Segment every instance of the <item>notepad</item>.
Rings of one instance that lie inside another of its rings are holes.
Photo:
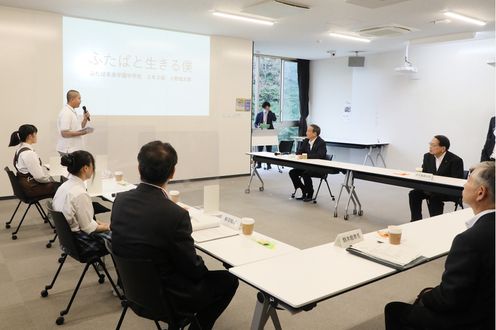
[[[426,261],[427,259],[414,249],[413,248],[403,244],[397,245],[392,245],[388,243],[379,242],[373,239],[366,239],[364,241],[354,244],[345,250],[353,254],[367,259],[393,268],[399,270],[403,270],[414,266]]]
[[[234,236],[239,235],[239,231],[234,230],[226,226],[220,225],[221,226],[195,231],[191,234],[195,242],[200,243],[214,240],[222,238]]]

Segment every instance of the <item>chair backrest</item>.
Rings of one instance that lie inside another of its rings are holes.
[[[464,170],[463,173],[463,179],[468,179],[468,178],[470,171],[466,170]]]
[[[174,320],[173,313],[169,303],[166,299],[164,289],[159,274],[158,270],[153,261],[141,259],[132,259],[124,258],[112,253],[115,264],[123,286],[125,296],[129,306],[138,315],[150,319],[168,321]]]
[[[49,206],[48,211],[52,218],[58,235],[58,239],[65,253],[69,254],[69,255],[77,260],[81,260],[79,249],[76,241],[68,223],[63,213],[53,210]]]
[[[293,147],[294,141],[290,140],[292,141],[280,141],[279,146],[279,152],[284,153],[291,153],[293,149]]]
[[[6,172],[9,178],[13,191],[14,195],[19,199],[23,201],[26,201],[27,199],[17,177],[14,173],[14,172],[9,169],[9,167],[5,167],[4,169]]]
[[[333,154],[329,155],[330,154],[326,154],[325,159],[329,161],[332,161],[333,157]]]

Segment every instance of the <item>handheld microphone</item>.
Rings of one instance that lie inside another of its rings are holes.
[[[83,106],[82,108],[85,114],[88,112],[86,108],[86,106]],[[88,115],[88,121],[90,121],[90,117]]]

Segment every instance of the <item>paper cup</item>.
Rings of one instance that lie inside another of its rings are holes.
[[[418,172],[422,172],[423,170],[423,168],[422,167],[419,167],[415,168],[415,171]]]
[[[170,191],[169,192],[169,196],[171,200],[175,203],[178,203],[180,199],[180,192],[176,190],[172,190]]]
[[[243,235],[252,235],[254,228],[255,220],[252,218],[246,218],[246,217],[241,219],[241,226]]]
[[[402,228],[398,226],[388,226],[389,242],[393,245],[399,245],[401,241],[402,232]]]
[[[302,153],[301,158],[302,159],[307,159],[308,157],[307,153]]]
[[[119,182],[123,181],[123,172],[121,171],[118,171],[114,172],[114,177],[117,182]]]

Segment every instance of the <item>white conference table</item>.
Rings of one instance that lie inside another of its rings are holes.
[[[334,217],[338,216],[338,206],[343,190],[347,190],[348,198],[343,219],[348,220],[348,213],[350,202],[354,202],[353,214],[363,215],[362,207],[358,197],[354,183],[354,179],[358,179],[386,184],[411,188],[456,196],[461,196],[461,192],[466,181],[462,179],[434,175],[430,178],[418,176],[416,172],[385,168],[319,159],[299,159],[294,155],[277,155],[267,152],[250,152],[249,155],[253,157],[254,162],[258,161],[263,162],[290,167],[306,169],[313,171],[325,173],[334,170],[339,170],[345,172],[345,178],[334,206]],[[260,192],[264,190],[264,183],[257,171],[255,166],[253,166],[248,186],[245,192],[249,194],[252,180],[255,174],[258,176],[262,184],[259,188]]]
[[[275,309],[279,304],[293,313],[314,308],[318,302],[325,300],[400,272],[394,269],[366,259],[353,255],[331,243],[322,245],[282,256],[231,268],[230,271],[240,279],[260,291],[257,297],[257,302],[252,322],[251,329],[263,329],[270,316],[277,330],[281,328]],[[447,254],[455,236],[466,229],[465,222],[473,216],[471,208],[446,214],[402,225],[404,243],[418,248],[429,261]],[[373,232],[364,236],[373,238],[377,233]]]

